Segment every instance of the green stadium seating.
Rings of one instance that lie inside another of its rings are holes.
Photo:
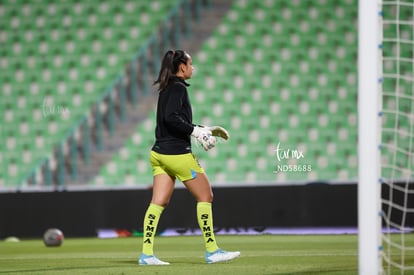
[[[52,153],[52,146],[64,138],[66,133],[88,112],[91,104],[97,101],[104,90],[124,68],[124,64],[133,58],[137,51],[154,32],[177,1],[80,1],[72,2],[64,0],[53,1],[41,0],[23,1],[5,1],[0,4],[0,65],[1,115],[0,122],[6,135],[5,152],[2,156],[2,166],[4,171],[0,177],[0,186],[18,186],[35,167],[39,160]],[[31,153],[31,161],[24,161],[26,153]],[[32,139],[45,140],[42,147]]]
[[[190,95],[194,111],[194,120],[201,123],[222,125],[230,130],[231,140],[225,144],[220,144],[211,152],[205,153],[195,145],[195,151],[214,184],[256,182],[295,182],[337,180],[355,180],[357,175],[356,158],[356,52],[356,30],[357,6],[355,0],[333,1],[285,1],[239,0],[234,2],[233,6],[214,33],[203,45],[200,51],[192,55],[197,71],[191,80]],[[299,150],[305,151],[303,159],[292,159],[278,162],[275,151],[278,142],[284,149]],[[146,142],[135,144],[134,151],[147,153],[154,138],[153,131],[144,131],[143,126],[138,126],[137,131]],[[282,172],[274,173],[278,164],[283,165],[295,164],[311,170],[303,172]],[[151,183],[151,171],[147,170],[143,173],[135,171],[135,185]],[[118,181],[122,186],[125,176],[125,170]],[[141,176],[147,180],[140,181]]]
[[[235,0],[231,9],[198,53],[192,53],[196,72],[191,80],[190,95],[194,113],[194,121],[198,123],[220,125],[229,129],[232,138],[207,153],[194,144],[194,150],[213,184],[299,183],[313,181],[356,181],[357,174],[357,0],[330,1],[250,0]],[[157,25],[170,10],[174,1],[123,1],[77,2],[73,5],[66,1],[31,0],[24,3],[0,5],[0,44],[0,59],[2,96],[0,129],[6,142],[0,145],[0,161],[5,179],[0,185],[15,185],[20,175],[33,168],[37,161],[50,153],[51,147],[89,107],[137,49],[156,29]],[[124,145],[88,184],[97,187],[132,186],[145,186],[152,183],[151,168],[148,161],[148,154],[154,139],[155,113],[151,113]],[[412,83],[400,79],[385,78],[383,85],[384,109],[395,112],[397,102],[410,113],[411,104],[393,96],[397,81],[402,93],[412,91]],[[396,136],[386,130],[396,128],[394,117],[387,115],[383,121],[385,144],[395,139],[401,147],[408,146],[410,139],[403,130]],[[412,62],[384,60],[384,73],[391,75],[398,69],[412,75]],[[67,107],[70,111],[70,117],[45,115],[45,99],[53,100],[53,105]],[[279,161],[275,151],[278,144],[285,150],[301,150],[305,157],[297,159],[293,157]],[[395,28],[384,25],[384,37],[394,36]],[[412,56],[412,47],[401,45],[403,56]],[[298,167],[307,171],[276,171],[279,164],[281,168]],[[402,26],[400,34],[412,40],[412,34]],[[384,52],[396,45],[391,42],[384,42]],[[411,124],[408,116],[399,123]],[[383,158],[391,158],[389,151]]]

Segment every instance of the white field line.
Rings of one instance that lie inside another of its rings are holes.
[[[92,259],[134,259],[138,257],[139,253],[137,253],[136,257],[131,257],[130,254],[123,256],[122,255],[116,256],[106,256],[104,252],[100,255],[84,255],[80,254],[68,255],[51,255],[53,254],[45,255],[34,255],[26,256],[22,255],[16,256],[0,256],[0,261],[7,260],[17,260],[40,259],[77,259],[81,258]],[[356,252],[324,253],[289,253],[251,254],[249,253],[243,254],[243,250],[240,257],[244,258],[255,257],[327,257],[350,256],[356,256],[359,254]],[[187,256],[172,256],[164,254],[161,256],[164,258],[190,258]],[[191,258],[204,258],[201,252],[199,256],[191,256]]]

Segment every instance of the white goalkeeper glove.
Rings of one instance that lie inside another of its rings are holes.
[[[198,126],[194,126],[193,133],[192,131],[191,136],[195,137],[198,142],[202,145],[205,151],[207,151],[210,149],[214,148],[216,143],[216,140],[214,136],[212,136],[212,131],[207,128]]]
[[[224,128],[220,126],[213,126],[209,127],[207,126],[206,128],[211,131],[213,136],[220,137],[224,139],[224,140],[228,140],[230,137],[228,131]]]

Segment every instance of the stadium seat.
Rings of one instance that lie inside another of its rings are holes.
[[[236,0],[232,8],[213,34],[192,58],[198,72],[189,80],[195,120],[223,125],[232,133],[230,141],[217,145],[217,152],[205,153],[197,148],[195,150],[213,182],[219,183],[293,181],[333,180],[338,179],[347,180],[356,179],[356,121],[350,114],[356,114],[356,29],[357,7],[355,1],[334,2],[326,1],[282,1]],[[294,150],[299,147],[306,149],[303,159],[289,160],[281,164],[310,165],[313,171],[273,173],[278,162],[274,151],[278,143]],[[142,150],[149,148],[144,142],[135,149]],[[136,179],[150,174],[147,170],[144,174],[136,172]],[[153,134],[149,133],[145,138],[153,141]],[[137,133],[143,133],[142,127],[137,127]]]
[[[139,48],[152,34],[177,1],[118,1],[82,2],[70,3],[64,0],[55,1],[40,0],[20,2],[7,1],[1,5],[3,14],[0,23],[0,66],[2,70],[0,77],[0,86],[2,93],[0,123],[5,126],[14,146],[8,146],[9,153],[4,155],[3,163],[6,168],[1,183],[17,187],[35,167],[38,160],[52,153],[52,149],[89,109],[91,103],[96,102],[105,89],[124,68],[124,64],[134,56]],[[30,152],[32,161],[21,161],[21,154]],[[47,141],[43,143],[28,143],[24,141],[36,138]],[[20,145],[24,143],[24,151]],[[51,102],[45,102],[46,97]]]
[[[355,0],[332,1],[236,0],[227,15],[197,53],[193,53],[193,63],[197,69],[191,82],[190,95],[196,123],[221,125],[229,129],[232,138],[227,142],[218,144],[211,152],[205,153],[200,147],[193,147],[213,183],[226,184],[253,182],[292,182],[342,180],[356,180],[357,138],[357,78],[356,61],[357,55],[357,4]],[[34,98],[50,94],[56,105],[67,106],[74,117],[81,114],[119,70],[123,63],[152,32],[171,7],[173,1],[127,2],[102,1],[99,5],[87,2],[69,5],[64,1],[47,4],[47,8],[41,8],[42,1],[30,1],[24,9],[22,4],[6,5],[7,20],[0,20],[0,41],[7,46],[0,49],[0,68],[13,67],[17,70],[7,70],[1,75],[2,95],[2,124],[9,141],[5,144],[6,177],[14,178],[27,163],[21,163],[22,155],[35,148],[46,155],[49,146],[74,120],[73,116],[65,122],[62,117],[54,120],[39,118],[43,102]],[[153,112],[145,122],[137,126],[135,133],[90,184],[95,185],[131,185],[136,186],[150,184],[152,180],[148,159],[148,151],[154,139],[155,114]],[[275,150],[278,144],[284,148],[305,150],[303,158],[278,161]],[[311,172],[274,172],[278,165],[309,165]],[[413,72],[410,64],[384,61],[384,72],[392,74],[397,66],[408,73]],[[387,78],[383,85],[383,91],[394,91],[397,82]],[[396,103],[395,98],[385,97],[384,106],[391,110]],[[27,13],[35,18],[34,24],[25,20],[21,13]],[[410,91],[411,85],[400,80],[400,89]],[[382,123],[389,128],[395,128],[395,122],[389,119]],[[406,56],[412,56],[412,49],[401,47]],[[25,143],[31,137],[40,138],[35,144]],[[402,132],[399,139],[402,144],[408,142]],[[395,30],[385,27],[384,34],[392,34]],[[24,95],[28,89],[33,96],[26,99]],[[135,18],[138,11],[142,13],[142,17]],[[32,159],[37,158],[37,153],[32,152]],[[15,97],[16,92],[24,96]]]

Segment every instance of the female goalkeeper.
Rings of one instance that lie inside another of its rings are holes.
[[[145,214],[143,226],[143,242],[142,253],[138,260],[138,265],[165,265],[170,263],[159,260],[153,253],[154,238],[161,214],[169,202],[173,192],[176,179],[181,180],[197,201],[197,219],[204,239],[206,250],[205,259],[207,263],[213,263],[231,260],[239,256],[241,252],[229,252],[221,250],[217,245],[213,229],[212,207],[213,195],[211,186],[207,177],[191,150],[191,136],[197,139],[206,151],[215,146],[215,135],[228,140],[228,132],[223,128],[218,126],[212,127],[197,126],[192,123],[192,111],[187,90],[188,84],[185,80],[191,78],[193,70],[192,60],[189,54],[181,50],[169,50],[164,55],[158,77],[154,84],[158,84],[159,97],[157,107],[157,123],[155,131],[156,140],[150,153],[150,161],[153,172],[153,192],[151,202]]]

